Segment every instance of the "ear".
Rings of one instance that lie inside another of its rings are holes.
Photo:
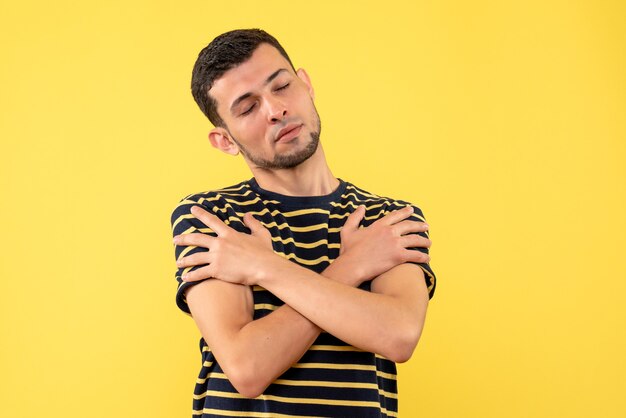
[[[218,127],[211,130],[208,135],[209,140],[211,144],[214,148],[218,149],[223,152],[232,155],[238,155],[239,151],[239,148],[236,144],[231,138],[227,130],[220,127]]]
[[[314,100],[315,96],[311,81],[309,76],[306,71],[302,68],[299,68],[296,72],[297,76],[307,85],[311,98]]]

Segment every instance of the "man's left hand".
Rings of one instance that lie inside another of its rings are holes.
[[[177,266],[182,268],[191,266],[206,265],[182,276],[183,281],[192,282],[208,278],[214,278],[237,284],[254,285],[259,277],[266,271],[270,263],[278,256],[273,253],[270,232],[257,220],[249,213],[244,214],[243,223],[251,230],[251,234],[241,233],[228,226],[216,216],[197,206],[191,207],[191,213],[217,234],[217,238],[203,233],[193,233],[174,236],[174,243],[179,246],[195,246],[208,249],[208,251],[199,252],[177,260]]]

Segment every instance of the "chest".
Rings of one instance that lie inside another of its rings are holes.
[[[278,254],[318,273],[322,271],[335,259],[339,256],[340,244],[340,232],[346,217],[332,208],[288,209],[269,209],[263,216],[262,224],[271,232],[273,249]]]

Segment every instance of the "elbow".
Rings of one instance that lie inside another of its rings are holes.
[[[227,373],[225,372],[230,382],[240,395],[246,398],[256,398],[263,394],[264,392],[271,383],[258,374],[253,367],[238,366],[232,369]]]
[[[235,384],[233,381],[233,385],[237,391],[240,395],[246,398],[252,398],[250,399],[256,398],[263,394],[266,387],[261,387],[261,386],[248,383],[244,382],[240,382],[239,384]]]
[[[411,316],[407,321],[399,321],[395,327],[388,329],[392,332],[388,337],[390,343],[387,347],[388,351],[387,355],[380,353],[395,363],[402,363],[406,362],[411,358],[416,347],[421,337],[425,321],[425,309],[417,316]]]
[[[408,361],[411,357],[414,351],[415,347],[411,347],[405,346],[407,347],[398,347],[391,352],[386,357],[395,363],[403,363]]]
[[[408,361],[412,356],[421,335],[421,330],[411,330],[410,332],[406,332],[396,336],[396,338],[391,340],[393,342],[388,349],[387,353],[383,355],[388,359],[396,363],[403,363]]]

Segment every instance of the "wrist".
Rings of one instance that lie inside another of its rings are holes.
[[[333,261],[331,265],[324,270],[323,275],[334,280],[353,287],[358,287],[361,283],[367,279],[364,275],[360,263],[356,262],[350,255],[349,253],[343,253],[338,258]]]
[[[296,265],[287,259],[275,253],[268,254],[267,258],[264,262],[260,263],[260,267],[257,269],[255,274],[253,275],[254,281],[253,285],[258,285],[264,288],[268,288],[269,282],[275,279],[273,278],[286,276],[286,271],[291,267],[295,267]]]

